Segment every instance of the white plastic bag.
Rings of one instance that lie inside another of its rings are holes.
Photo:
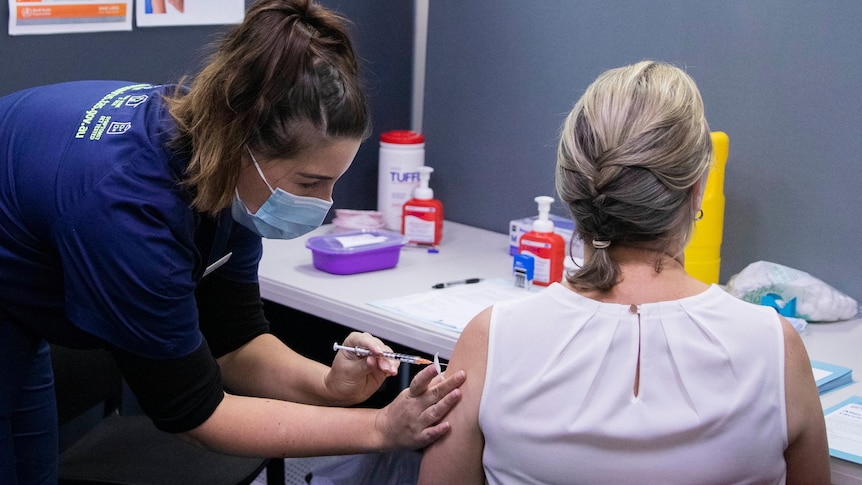
[[[854,299],[805,272],[771,262],[759,261],[749,265],[739,273],[731,277],[727,284],[726,290],[731,294],[746,301],[760,305],[763,296],[770,293],[777,294],[786,302],[796,297],[796,316],[809,321],[834,321],[851,319],[859,313],[859,305]]]

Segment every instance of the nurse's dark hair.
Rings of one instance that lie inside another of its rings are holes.
[[[693,79],[679,68],[664,63],[644,61],[635,64],[606,71],[591,84],[569,114],[563,126],[558,149],[556,175],[557,192],[572,214],[578,235],[591,253],[582,267],[566,275],[567,281],[576,288],[587,291],[608,291],[620,280],[620,268],[613,258],[614,247],[631,246],[652,249],[656,255],[656,270],[661,271],[661,254],[678,257],[689,240],[712,157],[712,143],[701,96]]]
[[[348,20],[310,0],[260,0],[250,7],[243,22],[230,30],[220,42],[207,64],[191,83],[185,95],[180,88],[169,101],[169,112],[178,123],[178,132],[172,143],[172,149],[191,155],[185,182],[194,192],[193,204],[198,210],[213,214],[231,205],[247,146],[262,158],[289,158],[332,142],[347,139],[365,139],[371,134],[370,117],[359,74],[357,58],[348,33]]]

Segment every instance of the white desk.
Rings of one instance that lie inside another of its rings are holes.
[[[351,275],[334,275],[313,269],[311,251],[304,246],[309,237],[328,233],[332,228],[325,226],[302,238],[286,241],[264,239],[264,252],[259,271],[262,298],[362,331],[366,331],[384,340],[398,343],[431,354],[438,353],[448,359],[458,337],[457,333],[438,326],[417,321],[371,306],[368,302],[422,292],[437,283],[475,277],[488,278],[509,278],[511,273],[511,258],[508,254],[508,239],[506,235],[446,221],[439,253],[431,254],[422,249],[402,249],[397,267],[387,270]],[[822,324],[809,324],[802,335],[810,358],[853,368],[855,381],[852,385],[832,391],[821,397],[824,410],[853,395],[862,395],[862,318],[850,321]],[[862,484],[862,466],[833,458],[833,484]]]
[[[312,262],[312,252],[304,246],[308,238],[330,232],[331,226],[325,226],[303,237],[292,240],[264,240],[264,252],[259,271],[261,294],[263,298],[334,322],[357,330],[369,332],[385,341],[391,341],[432,354],[439,352],[441,356],[448,359],[459,334],[431,324],[414,321],[372,306],[367,302],[412,294],[428,290],[437,283],[477,277],[490,279],[511,277],[511,259],[508,255],[508,239],[506,235],[445,221],[439,253],[433,254],[419,248],[403,248],[396,268],[352,275],[333,275],[314,269]]]
[[[842,322],[815,324],[809,324],[803,332],[802,337],[810,358],[826,362],[845,366],[853,369],[853,384],[829,392],[821,396],[822,408],[827,409],[854,395],[862,396],[862,341],[862,319],[858,319]],[[862,484],[862,466],[832,457],[832,484]]]

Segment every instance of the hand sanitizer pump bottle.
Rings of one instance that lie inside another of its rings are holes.
[[[532,230],[521,236],[519,244],[519,254],[530,254],[534,259],[534,268],[533,285],[547,286],[555,282],[560,282],[562,278],[565,254],[565,242],[562,236],[554,232],[554,223],[549,218],[550,205],[555,199],[547,196],[539,196],[534,199],[538,205],[539,217],[533,224]]]
[[[409,243],[432,245],[438,245],[442,237],[443,213],[443,206],[441,202],[433,198],[433,191],[429,186],[430,175],[434,169],[427,166],[418,167],[419,175],[419,186],[414,189],[413,198],[404,204],[402,214],[402,231]]]

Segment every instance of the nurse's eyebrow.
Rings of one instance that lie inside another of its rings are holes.
[[[335,177],[325,175],[309,173],[299,172],[301,173],[297,173],[297,175],[307,178],[311,179],[322,180],[326,181],[335,179],[333,178]]]

